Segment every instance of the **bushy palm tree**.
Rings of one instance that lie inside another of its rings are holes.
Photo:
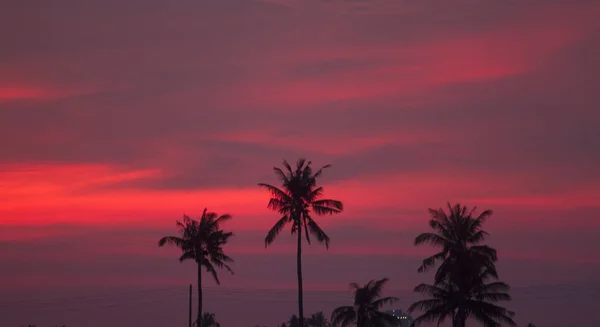
[[[387,313],[380,311],[383,306],[387,304],[391,304],[399,300],[395,297],[381,297],[383,287],[388,280],[386,277],[380,280],[372,280],[362,287],[356,283],[349,284],[354,291],[354,304],[351,306],[344,306],[336,308],[332,313],[331,320],[332,325],[344,327],[354,324],[358,327],[383,327],[387,323],[394,324],[397,318]]]
[[[202,270],[203,268],[212,275],[217,284],[221,285],[215,268],[225,269],[232,274],[234,273],[227,263],[233,262],[232,258],[224,254],[223,247],[234,233],[222,231],[219,224],[232,218],[230,215],[223,215],[219,216],[213,212],[207,212],[206,207],[199,221],[184,215],[183,221],[177,221],[176,224],[179,229],[180,236],[170,236],[164,237],[159,240],[159,246],[161,247],[168,243],[181,249],[182,253],[179,259],[181,263],[186,260],[193,260],[197,263],[198,303],[198,312],[197,321],[199,322],[198,326],[202,327]]]
[[[220,325],[216,320],[215,314],[213,313],[204,312],[202,315],[201,322],[202,323],[198,324],[197,320],[195,326],[212,327],[220,327]]]
[[[418,271],[423,272],[434,266],[438,260],[443,260],[437,271],[435,277],[436,282],[442,282],[449,273],[461,274],[457,270],[462,266],[460,261],[465,261],[470,263],[477,262],[481,265],[487,267],[490,275],[497,278],[495,267],[497,256],[496,250],[486,245],[481,245],[488,233],[482,229],[482,225],[488,217],[492,215],[492,210],[486,210],[474,218],[475,207],[469,211],[467,207],[459,204],[452,206],[448,204],[449,211],[448,215],[443,209],[429,209],[431,217],[429,225],[435,232],[422,233],[415,238],[415,245],[429,244],[441,248],[440,251],[424,260]]]
[[[454,327],[464,327],[467,318],[471,317],[480,322],[486,327],[499,327],[505,324],[515,326],[516,324],[512,318],[514,313],[502,307],[498,306],[493,302],[510,301],[509,286],[502,282],[487,282],[493,277],[487,268],[477,267],[475,265],[470,268],[481,270],[477,274],[467,273],[461,277],[464,281],[457,283],[448,278],[441,282],[433,285],[421,284],[416,287],[414,291],[430,297],[429,299],[421,300],[411,305],[408,311],[413,312],[418,310],[424,313],[413,321],[413,325],[417,327],[420,323],[437,321],[438,325],[450,318]]]
[[[436,320],[440,322],[450,318],[454,327],[464,327],[467,318],[472,317],[481,322],[487,327],[496,327],[503,323],[514,325],[512,318],[514,313],[492,303],[493,302],[510,300],[508,293],[509,286],[501,282],[489,282],[498,279],[495,263],[497,259],[496,250],[486,245],[481,244],[488,234],[482,229],[482,225],[492,213],[489,209],[474,217],[475,208],[468,210],[466,206],[448,204],[449,211],[448,215],[442,208],[436,210],[430,209],[431,219],[429,223],[434,233],[423,233],[416,237],[414,245],[430,244],[441,248],[439,252],[425,259],[418,271],[422,272],[435,265],[436,261],[443,260],[436,272],[433,285],[422,284],[416,287],[415,291],[433,297],[430,299],[419,301],[412,305],[409,311],[420,310],[424,313],[414,321],[415,326],[424,321]]]
[[[323,187],[317,186],[317,178],[321,176],[324,169],[331,165],[325,166],[313,173],[310,161],[299,159],[294,170],[284,159],[283,164],[285,171],[275,166],[274,171],[282,183],[281,189],[269,184],[261,183],[257,184],[271,193],[272,198],[268,201],[268,208],[278,212],[282,216],[271,229],[265,238],[265,247],[272,243],[287,224],[291,223],[291,232],[297,234],[297,266],[298,288],[299,324],[304,327],[302,271],[301,256],[302,233],[303,229],[307,241],[310,245],[310,234],[314,235],[318,242],[323,243],[328,249],[330,238],[313,219],[312,214],[319,215],[331,215],[339,213],[343,210],[343,204],[339,200],[323,199]]]

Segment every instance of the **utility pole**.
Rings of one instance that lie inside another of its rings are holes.
[[[192,327],[192,284],[190,284],[189,287],[189,327]]]

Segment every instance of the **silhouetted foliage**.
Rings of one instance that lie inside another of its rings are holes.
[[[184,216],[183,222],[177,221],[176,223],[181,236],[170,236],[164,237],[159,240],[159,246],[163,246],[166,244],[174,245],[182,250],[182,254],[179,259],[181,263],[186,260],[193,260],[197,263],[198,271],[197,275],[198,289],[198,314],[197,319],[199,327],[203,327],[202,322],[202,268],[211,273],[217,284],[221,285],[215,268],[226,269],[233,275],[233,270],[226,264],[234,260],[223,253],[223,247],[234,234],[230,232],[224,232],[220,227],[220,223],[232,218],[228,215],[219,216],[213,212],[208,212],[205,208],[199,221],[193,219],[187,216]]]
[[[437,260],[443,260],[435,275],[436,282],[441,282],[454,269],[460,268],[459,260],[465,259],[470,262],[477,261],[480,265],[488,267],[490,275],[497,277],[494,263],[497,259],[496,250],[486,245],[480,244],[489,234],[481,228],[484,221],[492,214],[492,210],[486,210],[474,219],[472,216],[476,208],[467,212],[467,207],[459,204],[452,206],[448,203],[449,214],[445,213],[443,209],[429,209],[431,217],[429,225],[435,231],[418,235],[415,240],[415,245],[428,244],[441,248],[439,252],[423,260],[423,262],[417,271],[422,272],[434,266]]]
[[[288,320],[289,327],[298,327],[303,326],[300,324],[300,320],[298,316],[294,314],[294,315],[291,316],[289,322]]]
[[[391,304],[399,300],[395,297],[381,297],[383,287],[388,280],[386,277],[380,280],[372,280],[362,287],[356,283],[349,284],[354,291],[354,304],[351,306],[344,306],[336,308],[332,313],[331,320],[332,325],[344,327],[354,324],[358,327],[384,327],[386,322],[392,324],[396,322],[396,318],[390,314],[380,311],[383,306],[387,304]]]
[[[339,213],[343,210],[343,205],[340,201],[322,198],[323,194],[323,187],[317,186],[317,178],[321,176],[324,169],[330,167],[330,165],[325,166],[313,173],[311,162],[304,159],[299,159],[294,170],[284,159],[283,164],[285,171],[277,167],[272,168],[282,183],[282,189],[268,184],[261,183],[257,184],[271,193],[272,197],[269,201],[268,208],[278,212],[282,216],[271,229],[265,238],[265,247],[272,243],[287,223],[292,223],[291,232],[297,234],[297,259],[299,322],[300,326],[304,325],[302,276],[301,259],[302,229],[304,229],[306,239],[309,244],[311,234],[328,248],[330,239],[312,218],[311,214],[322,215],[331,215]]]
[[[513,319],[514,313],[492,303],[500,301],[509,301],[510,297],[508,293],[509,286],[502,282],[488,282],[499,278],[494,264],[497,259],[496,250],[480,244],[488,233],[481,229],[483,222],[491,215],[491,211],[485,211],[474,219],[472,215],[475,209],[467,212],[467,208],[457,204],[453,207],[448,204],[450,211],[449,216],[441,209],[437,210],[429,209],[432,217],[429,224],[437,233],[423,233],[414,240],[416,245],[427,243],[443,248],[440,252],[424,260],[419,270],[421,272],[434,265],[436,260],[443,260],[435,275],[433,285],[421,284],[415,288],[415,292],[428,295],[429,299],[418,301],[409,308],[409,313],[419,309],[423,314],[414,320],[413,325],[418,325],[423,322],[434,321],[440,323],[450,318],[454,327],[464,327],[467,318],[471,317],[480,322],[486,327],[499,327],[503,324],[515,325]]]
[[[204,312],[202,315],[201,324],[198,324],[198,320],[197,319],[194,323],[195,326],[212,327],[220,327],[220,325],[216,320],[215,314],[213,313]]]
[[[331,325],[327,319],[322,311],[320,311],[313,314],[308,318],[306,323],[308,327],[330,327]]]
[[[532,323],[528,323],[527,326],[528,327],[536,327],[536,325]]]

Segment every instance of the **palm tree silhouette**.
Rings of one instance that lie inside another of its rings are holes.
[[[484,211],[474,219],[473,214],[476,208],[468,211],[467,207],[459,204],[451,206],[448,202],[449,214],[445,213],[443,209],[428,209],[431,216],[429,223],[434,232],[422,233],[415,238],[414,245],[428,244],[442,248],[439,252],[423,260],[423,262],[418,271],[423,272],[434,266],[437,260],[443,260],[435,275],[435,282],[442,282],[449,273],[460,273],[456,269],[461,267],[460,261],[466,260],[471,264],[475,261],[488,268],[489,273],[492,277],[497,278],[497,274],[494,263],[498,260],[496,250],[486,245],[479,245],[489,234],[481,228],[486,219],[493,214],[491,210]]]
[[[420,284],[413,291],[430,296],[430,298],[418,301],[411,305],[408,311],[412,312],[418,310],[424,313],[413,321],[413,327],[425,322],[437,321],[438,326],[448,318],[452,319],[452,327],[465,327],[466,318],[472,317],[487,327],[499,327],[505,324],[516,326],[512,318],[514,313],[491,302],[509,301],[511,297],[508,293],[509,287],[505,282],[488,282],[489,279],[494,278],[487,267],[480,267],[476,261],[470,268],[471,272],[463,268],[464,273],[459,280],[452,281],[448,277],[442,282],[432,285]],[[479,273],[473,273],[478,269]]]
[[[201,319],[201,323],[199,325],[197,320],[195,323],[196,326],[211,327],[220,327],[220,325],[216,320],[215,314],[213,313],[204,312]]]
[[[528,327],[536,327],[536,325],[532,323],[528,323],[527,326]]]
[[[351,283],[350,286],[355,291],[354,298],[354,302],[353,306],[344,306],[336,308],[332,313],[331,320],[332,325],[344,327],[354,324],[358,327],[383,327],[386,323],[395,324],[397,319],[392,315],[380,311],[383,305],[391,304],[399,300],[395,297],[381,297],[383,287],[388,280],[386,277],[380,280],[372,280],[362,287],[356,283]]]
[[[228,215],[219,216],[213,212],[207,212],[206,207],[199,221],[193,219],[184,215],[183,222],[177,221],[176,224],[179,229],[180,236],[170,236],[164,237],[159,240],[159,246],[161,247],[168,243],[182,249],[182,254],[179,259],[181,263],[186,260],[193,260],[197,263],[198,301],[198,314],[197,319],[199,327],[202,327],[202,268],[211,273],[217,284],[221,285],[215,267],[222,269],[224,268],[233,274],[232,269],[226,264],[234,260],[223,253],[223,247],[234,234],[230,232],[224,232],[220,227],[220,223],[232,218]]]
[[[311,162],[304,159],[298,159],[295,170],[284,159],[283,164],[286,170],[285,172],[276,166],[272,168],[282,183],[282,188],[263,183],[257,184],[270,192],[272,197],[268,203],[268,208],[278,212],[282,216],[271,229],[265,238],[265,248],[272,243],[287,223],[292,223],[291,232],[297,234],[297,266],[298,288],[299,324],[304,327],[302,271],[301,259],[302,229],[304,228],[306,239],[310,245],[309,233],[328,248],[330,239],[312,218],[311,213],[318,215],[331,215],[339,213],[343,210],[343,205],[340,201],[328,199],[322,199],[323,187],[317,187],[317,178],[321,176],[324,169],[330,167],[330,165],[325,166],[313,173]]]

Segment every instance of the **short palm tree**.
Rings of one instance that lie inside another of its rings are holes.
[[[330,238],[313,219],[312,214],[319,215],[331,215],[339,213],[343,210],[343,205],[340,201],[322,198],[323,194],[323,187],[317,186],[317,178],[321,176],[324,169],[331,165],[325,166],[313,173],[310,161],[299,159],[294,170],[284,159],[285,171],[275,166],[273,170],[282,182],[282,188],[263,183],[257,184],[271,193],[272,198],[268,201],[268,208],[278,212],[282,216],[271,229],[265,238],[265,247],[271,244],[287,224],[291,223],[291,232],[297,234],[297,265],[298,287],[299,325],[304,327],[302,271],[301,256],[302,233],[303,229],[307,241],[310,245],[310,234],[314,235],[318,242],[323,243],[328,249]]]
[[[232,218],[230,215],[223,215],[219,216],[213,212],[208,212],[205,208],[199,220],[195,220],[187,216],[181,221],[176,222],[178,228],[181,236],[170,236],[164,237],[159,240],[159,246],[161,247],[168,243],[181,249],[182,253],[179,259],[181,263],[186,260],[193,260],[197,263],[198,301],[198,314],[197,319],[199,327],[202,327],[202,306],[203,302],[202,293],[202,267],[212,275],[217,284],[221,285],[215,268],[226,269],[232,274],[234,273],[227,263],[233,262],[233,259],[223,253],[223,247],[234,233],[222,231],[219,224]]]
[[[332,325],[344,327],[354,324],[358,327],[384,327],[386,323],[392,324],[396,323],[396,317],[387,313],[380,311],[383,306],[387,304],[391,304],[399,300],[395,297],[381,297],[383,287],[388,280],[387,278],[379,280],[372,280],[365,285],[361,286],[355,283],[350,284],[351,288],[354,289],[354,304],[351,306],[344,306],[336,308],[332,313],[331,320]]]
[[[452,206],[448,203],[449,213],[445,213],[443,209],[429,209],[431,217],[429,225],[435,232],[422,233],[415,238],[414,245],[429,244],[441,248],[439,252],[423,260],[423,262],[417,271],[422,272],[434,266],[437,260],[443,260],[435,275],[436,282],[442,282],[451,272],[459,274],[460,261],[467,261],[471,264],[476,261],[481,265],[487,267],[490,275],[497,278],[495,267],[497,256],[496,250],[486,245],[480,245],[488,234],[481,226],[492,213],[491,209],[484,211],[476,217],[472,217],[476,208],[470,210],[466,207],[459,204]]]
[[[499,327],[505,324],[516,326],[512,318],[515,313],[492,303],[500,301],[510,301],[510,295],[508,294],[509,286],[502,282],[488,282],[489,278],[494,278],[492,273],[486,268],[474,263],[471,271],[480,270],[477,274],[469,273],[462,274],[458,283],[447,278],[442,282],[432,285],[420,284],[413,291],[426,295],[431,298],[418,301],[410,306],[409,312],[419,311],[423,313],[413,321],[413,325],[417,327],[420,323],[437,321],[438,326],[447,319],[452,319],[452,327],[465,327],[466,319],[471,317],[482,323],[484,327]],[[471,269],[464,269],[465,273]]]
[[[196,320],[196,324],[197,326],[210,327],[220,327],[220,325],[216,320],[215,314],[213,313],[204,312],[202,316],[201,322],[199,325]]]

